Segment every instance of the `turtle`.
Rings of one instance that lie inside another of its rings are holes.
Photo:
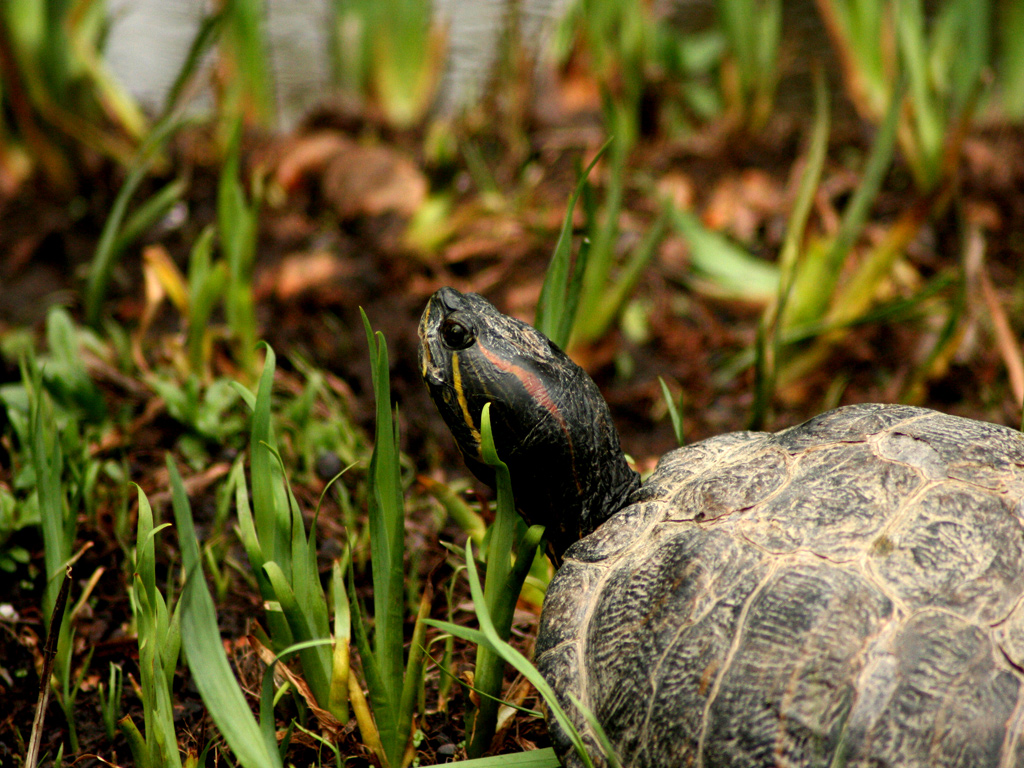
[[[899,404],[848,404],[776,433],[744,431],[717,436],[667,452],[644,483],[624,458],[608,407],[592,379],[550,340],[526,323],[503,314],[480,295],[442,288],[430,298],[419,327],[421,373],[469,468],[486,483],[494,480],[480,458],[480,410],[489,401],[496,450],[509,466],[517,508],[528,523],[545,525],[558,566],[545,596],[535,648],[535,664],[555,691],[597,766],[609,765],[598,735],[576,703],[590,710],[623,767],[746,766],[750,768],[826,766],[1005,768],[1024,765],[1024,436],[1011,428]],[[582,765],[566,733],[549,717],[552,744],[566,767]]]

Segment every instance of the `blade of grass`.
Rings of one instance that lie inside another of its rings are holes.
[[[1024,116],[1024,4],[1010,0],[1003,0],[999,7],[999,21],[997,25],[997,33],[999,37],[999,67],[1003,110],[1011,120],[1020,121]]]
[[[587,745],[561,705],[554,690],[533,665],[516,649],[500,638],[490,618],[472,554],[472,545],[468,543],[466,563],[471,592],[481,629],[476,630],[442,621],[428,620],[430,625],[461,638],[480,644],[485,644],[533,684],[548,706],[550,715],[566,733],[583,765],[589,768],[594,768]]]
[[[112,247],[114,253],[122,253],[147,231],[165,217],[170,210],[180,201],[187,189],[187,182],[183,179],[177,179],[165,185],[140,205],[125,221]]]
[[[765,302],[777,293],[779,280],[778,268],[774,265],[757,258],[718,232],[706,228],[694,214],[688,211],[672,209],[670,215],[673,226],[689,244],[691,260],[699,282],[709,293],[750,301]]]
[[[201,21],[180,69],[167,93],[161,118],[165,117],[173,111],[186,85],[199,68],[206,55],[221,38],[225,14],[223,9],[204,17]]]
[[[233,67],[233,77],[227,85],[229,105],[225,111],[231,113],[233,104],[238,104],[249,120],[261,124],[268,124],[273,114],[272,78],[270,71],[264,19],[268,7],[263,0],[233,0],[224,5]]]
[[[575,263],[570,271],[572,239],[572,220],[576,204],[588,183],[589,174],[611,143],[613,138],[608,138],[583,172],[579,174],[575,189],[570,199],[556,245],[546,273],[536,311],[535,326],[559,346],[564,348],[569,342],[580,296],[581,280],[586,268],[588,249],[581,248]]]
[[[242,120],[237,118],[228,142],[225,161],[219,178],[217,204],[217,221],[221,247],[228,268],[225,308],[226,320],[235,340],[235,353],[244,372],[250,376],[255,369],[256,323],[252,283],[252,270],[255,257],[259,203],[258,190],[248,199],[240,177],[240,148],[242,132]]]
[[[56,602],[57,595],[61,588],[61,575],[71,556],[75,532],[75,516],[69,513],[61,481],[64,465],[64,459],[59,432],[50,401],[43,388],[41,367],[27,361],[22,364],[22,378],[30,395],[31,444],[31,459],[35,474],[40,518],[42,525],[46,587],[43,596],[44,617],[48,622]],[[54,629],[47,624],[48,633]]]
[[[331,680],[328,707],[343,725],[349,720],[348,693],[350,671],[351,614],[348,596],[344,583],[344,566],[336,559],[332,565],[330,593],[333,605],[334,627],[334,644],[331,671]],[[347,546],[343,558],[347,559],[349,555]]]
[[[508,639],[513,611],[519,590],[513,595],[508,582],[511,565],[510,559],[513,547],[513,539],[518,518],[514,505],[508,468],[499,458],[493,442],[490,419],[490,403],[486,403],[481,414],[482,460],[494,469],[497,498],[495,523],[491,527],[487,551],[487,571],[484,588],[484,598],[489,612],[494,616],[499,636]],[[471,731],[472,735],[467,748],[468,757],[479,757],[488,749],[495,732],[498,710],[498,703],[504,675],[504,661],[485,646],[478,646],[475,667],[475,686],[485,694],[473,716]]]
[[[514,538],[521,523],[515,509],[509,470],[499,457],[494,444],[488,402],[482,410],[481,421],[482,459],[495,470],[497,508],[495,521],[491,528],[487,546],[487,571],[484,588],[484,597],[487,612],[500,638],[507,641],[510,635],[514,609],[543,537],[543,526],[532,526],[523,534],[517,548]],[[477,757],[487,750],[494,737],[506,660],[486,647],[477,646],[474,687],[483,695],[471,726],[472,735],[467,750],[470,757]],[[514,564],[509,561],[514,548],[517,552]]]
[[[275,561],[265,562],[263,568],[291,631],[291,635],[296,644],[301,644],[302,648],[298,651],[306,681],[318,702],[325,704],[329,701],[330,683],[330,657],[325,646],[316,642],[324,639],[322,633],[317,632],[310,624],[309,614],[303,611],[287,578],[281,568]]]
[[[594,341],[598,336],[590,319],[599,310],[611,277],[619,231],[619,220],[622,208],[625,183],[626,163],[631,146],[628,139],[620,133],[613,132],[616,138],[611,145],[607,190],[602,211],[603,218],[596,216],[590,219],[588,230],[592,243],[581,280],[578,319],[575,324],[575,333],[582,341]]]
[[[355,590],[356,583],[352,558],[348,562],[346,585],[350,607],[353,615],[352,630],[362,664],[362,672],[368,688],[373,710],[368,706],[354,674],[349,675],[349,698],[361,732],[366,743],[372,747],[384,766],[388,766],[388,758],[384,751],[377,722],[380,717],[387,717],[388,713],[383,709],[389,703],[384,692],[384,686],[367,630],[366,621],[361,604]],[[371,744],[369,733],[372,734],[376,745]]]
[[[553,748],[547,747],[523,752],[489,756],[484,758],[480,758],[449,762],[444,765],[462,768],[559,768],[562,764]]]
[[[109,215],[105,223],[89,269],[85,298],[86,320],[91,327],[98,327],[102,305],[114,266],[123,252],[125,242],[119,239],[131,199],[168,141],[188,121],[169,114],[154,126],[133,159],[130,170],[115,199]]]
[[[144,759],[149,765],[180,768],[181,762],[174,722],[172,699],[173,672],[177,664],[180,636],[177,626],[178,614],[171,618],[167,604],[156,585],[155,560],[155,537],[167,524],[157,526],[149,500],[141,488],[136,487],[139,506],[135,574],[132,586],[132,607],[138,628],[139,664],[144,716],[145,736],[142,745],[145,751]]]
[[[664,236],[670,213],[669,205],[664,203],[657,218],[633,252],[613,283],[609,285],[602,300],[595,310],[588,325],[591,338],[599,338],[605,334],[634,290],[643,272],[653,258]]]
[[[892,161],[895,145],[903,91],[902,86],[896,86],[885,120],[874,141],[860,182],[844,213],[837,233],[820,260],[804,262],[804,268],[795,276],[785,320],[786,325],[796,325],[822,317],[833,298],[842,268],[863,228]]]
[[[206,379],[210,378],[207,371],[211,348],[209,322],[216,304],[223,295],[227,280],[226,264],[222,261],[212,264],[212,250],[215,231],[212,226],[207,226],[195,241],[190,252],[188,279],[188,294],[189,298],[188,315],[187,346],[191,371]]]
[[[109,740],[113,740],[116,736],[120,710],[122,704],[123,686],[123,671],[121,666],[112,662],[109,666],[109,675],[107,685],[99,684],[97,690],[99,696],[105,732]]]
[[[423,0],[378,0],[367,16],[370,53],[372,64],[370,78],[376,97],[388,121],[400,129],[409,128],[422,118],[430,104],[440,74],[445,42],[443,33],[431,25],[432,10],[430,3]]]
[[[291,554],[292,520],[285,495],[283,479],[279,466],[273,459],[271,449],[276,445],[271,420],[271,395],[277,356],[269,345],[261,342],[266,354],[263,370],[260,377],[253,411],[250,450],[253,510],[255,517],[255,526],[264,560],[277,562],[285,572],[291,572]]]
[[[685,437],[682,422],[681,412],[682,394],[680,396],[680,406],[677,405],[664,379],[660,375],[658,379],[666,406],[669,414],[677,444],[681,446],[685,445]]]
[[[146,120],[140,107],[106,66],[102,53],[102,44],[97,35],[96,14],[103,14],[103,4],[88,0],[77,0],[66,6],[66,14],[62,20],[67,42],[76,56],[78,65],[84,70],[95,97],[103,106],[106,112],[114,117],[118,125],[134,139],[139,139],[145,132]],[[49,38],[56,37],[51,29],[45,37]]]
[[[367,317],[361,309],[371,360],[371,369],[376,401],[375,443],[368,471],[369,526],[373,564],[372,574],[374,589],[374,650],[372,661],[376,664],[378,689],[371,686],[370,692],[382,745],[392,768],[401,764],[410,734],[399,731],[403,682],[404,506],[398,452],[397,420],[392,413],[387,347],[383,334],[373,332]]]
[[[481,516],[446,484],[421,475],[417,480],[441,505],[450,517],[467,535],[478,547],[482,545],[486,531],[486,525]]]
[[[219,632],[214,604],[204,579],[200,554],[190,507],[181,477],[169,454],[167,464],[171,479],[172,501],[182,554],[185,582],[181,597],[182,639],[187,661],[196,685],[212,719],[244,768],[284,768],[273,738],[273,722],[265,723],[263,728],[257,723],[231,670]]]
[[[429,618],[433,597],[433,591],[428,581],[422,593],[418,611],[416,615],[405,672],[397,720],[399,734],[411,734],[413,713],[417,703],[418,693],[422,687],[424,674],[426,625],[425,620]]]
[[[830,129],[830,116],[827,86],[824,75],[818,69],[815,74],[815,119],[811,132],[806,164],[801,178],[779,257],[779,273],[778,290],[775,300],[767,306],[759,324],[755,352],[755,397],[747,429],[760,430],[768,418],[768,410],[775,390],[777,361],[780,351],[781,319],[785,314],[797,270],[801,244],[804,240],[806,227],[824,166]]]

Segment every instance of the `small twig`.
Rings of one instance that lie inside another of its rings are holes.
[[[55,603],[51,618],[50,628],[43,651],[43,667],[40,677],[40,690],[29,743],[23,768],[36,768],[40,746],[44,720],[50,692],[50,682],[59,636],[70,588],[72,569],[69,565],[66,569],[64,578]]]
[[[979,226],[970,226],[968,230],[968,248],[977,253],[979,259],[977,277],[991,323],[993,335],[1007,371],[1010,386],[1016,406],[1021,406],[1024,401],[1024,359],[1018,342],[1015,338],[1005,311],[1000,302],[990,276],[982,261],[985,248],[984,236]]]

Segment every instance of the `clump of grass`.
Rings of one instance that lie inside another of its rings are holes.
[[[75,155],[83,146],[127,165],[131,159],[133,142],[140,140],[146,129],[146,121],[138,105],[107,70],[102,53],[106,24],[106,5],[98,2],[35,2],[31,0],[11,0],[0,6],[0,102],[0,136],[21,142],[53,187],[67,192],[75,187]]]
[[[947,159],[965,127],[972,120],[991,56],[990,47],[992,4],[951,0],[938,4],[933,15],[926,16],[922,0],[909,0],[894,4],[882,0],[854,3],[818,0],[818,7],[842,63],[848,92],[862,116],[882,125],[894,99],[901,100],[899,141],[919,188],[928,193],[936,189],[950,173]]]
[[[227,280],[225,288],[225,306],[227,323],[235,342],[235,354],[246,374],[253,377],[255,371],[255,353],[257,333],[252,281],[252,272],[255,260],[258,217],[262,189],[257,183],[251,196],[247,196],[240,177],[240,161],[241,121],[236,121],[229,144],[226,159],[220,175],[217,203],[217,219],[220,244],[227,266]]]
[[[250,452],[252,495],[251,507],[241,466],[237,465],[231,476],[234,485],[240,536],[261,593],[268,606],[266,617],[272,649],[278,653],[296,643],[312,643],[329,639],[328,608],[317,567],[315,528],[307,536],[304,520],[286,479],[276,448],[276,440],[271,419],[271,391],[276,362],[273,350],[266,345],[266,358],[255,397],[239,385],[238,389],[252,409]],[[304,646],[299,655],[305,677],[316,700],[323,707],[328,706],[331,676],[331,656],[328,648],[321,644]]]
[[[29,394],[30,441],[29,446],[44,544],[45,588],[42,601],[43,615],[48,638],[56,637],[52,686],[68,726],[69,749],[77,753],[79,745],[75,714],[75,704],[82,677],[74,680],[72,675],[74,610],[59,612],[56,626],[51,623],[60,593],[68,597],[63,585],[71,579],[68,574],[77,532],[77,513],[69,504],[62,481],[65,468],[59,429],[54,416],[53,407],[44,389],[40,369],[27,362],[23,364],[22,376]]]
[[[412,716],[423,674],[426,619],[429,612],[429,591],[423,591],[414,620],[413,637],[407,659],[404,652],[405,593],[404,542],[404,496],[399,463],[397,422],[392,409],[386,340],[380,332],[374,333],[364,313],[363,318],[370,355],[376,406],[375,443],[367,474],[368,518],[372,563],[374,617],[371,645],[369,623],[355,594],[354,576],[350,566],[348,589],[353,616],[353,632],[359,652],[380,745],[379,757],[385,765],[394,768],[406,765],[411,758]]]
[[[433,101],[442,70],[446,43],[444,32],[433,24],[433,5],[426,0],[333,0],[335,22],[332,37],[332,56],[335,76],[339,84],[356,97],[373,100],[389,124],[405,130],[422,121]]]
[[[722,88],[725,99],[734,121],[752,131],[761,130],[771,115],[779,73],[778,60],[782,28],[782,4],[780,0],[719,0],[716,4],[719,23],[727,42],[728,57],[723,67]]]
[[[538,525],[521,532],[522,524],[514,505],[508,468],[500,459],[495,448],[490,420],[490,406],[488,402],[481,413],[482,458],[495,472],[497,495],[497,508],[487,545],[487,571],[483,592],[485,607],[498,637],[507,642],[510,636],[514,609],[543,537],[543,527]],[[474,687],[481,695],[479,705],[469,720],[470,737],[467,749],[469,757],[477,757],[487,751],[494,737],[506,660],[486,645],[478,645],[475,668]],[[472,555],[472,548],[467,548],[467,561]]]
[[[168,457],[167,464],[170,475],[175,520],[181,548],[184,583],[179,603],[183,650],[196,685],[211,717],[238,761],[245,768],[282,768],[283,764],[276,738],[273,710],[273,682],[271,673],[265,673],[260,702],[260,721],[256,720],[232,671],[221,640],[213,599],[205,582],[197,535],[193,524],[191,510],[181,477],[172,459]]]
[[[152,130],[137,152],[127,176],[113,203],[90,264],[85,295],[86,320],[92,327],[99,327],[103,305],[114,269],[125,251],[149,228],[158,221],[180,200],[185,191],[184,181],[179,180],[171,181],[129,215],[129,206],[132,199],[170,139],[183,125],[183,121],[168,118]]]
[[[224,68],[222,115],[229,121],[245,117],[248,122],[266,125],[272,121],[274,104],[273,97],[273,80],[270,72],[265,20],[266,4],[258,0],[235,0],[224,5],[224,35],[220,52]]]
[[[53,647],[52,678],[46,677],[67,720],[69,750],[77,752],[79,744],[75,715],[78,695],[92,654],[87,651],[76,675],[74,667],[74,621],[104,571],[101,567],[86,575],[69,609],[63,612],[55,625],[50,624],[61,591],[70,592],[69,569],[89,544],[77,546],[79,514],[90,510],[97,482],[105,467],[90,454],[89,441],[106,423],[106,408],[102,395],[89,377],[81,353],[82,337],[65,310],[55,307],[47,316],[48,355],[38,356],[29,348],[21,359],[21,382],[0,388],[0,397],[21,451],[13,463],[13,491],[0,495],[0,504],[6,508],[10,502],[23,508],[17,515],[5,513],[9,526],[40,525],[44,552],[42,609],[49,643]],[[18,563],[17,550],[11,559]]]
[[[120,721],[120,727],[127,739],[136,764],[144,768],[180,768],[182,764],[174,722],[173,699],[173,680],[178,661],[181,639],[179,604],[172,609],[171,602],[161,592],[156,583],[156,554],[155,543],[157,534],[170,524],[159,525],[146,495],[138,488],[138,518],[135,565],[130,594],[138,638],[140,682],[143,707],[144,734],[140,731],[129,714]],[[119,699],[119,683],[111,667],[111,699],[104,708],[105,722],[112,717],[108,713]]]

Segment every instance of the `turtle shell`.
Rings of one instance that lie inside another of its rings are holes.
[[[1024,654],[1024,436],[1011,429],[906,406],[858,405],[832,411],[778,434],[741,432],[707,440],[666,454],[630,504],[569,550],[547,593],[537,645],[537,662],[601,766],[599,741],[569,694],[594,713],[625,766],[870,766],[876,768],[1024,766],[1022,678]],[[566,736],[552,719],[552,737],[566,765],[579,765]]]

